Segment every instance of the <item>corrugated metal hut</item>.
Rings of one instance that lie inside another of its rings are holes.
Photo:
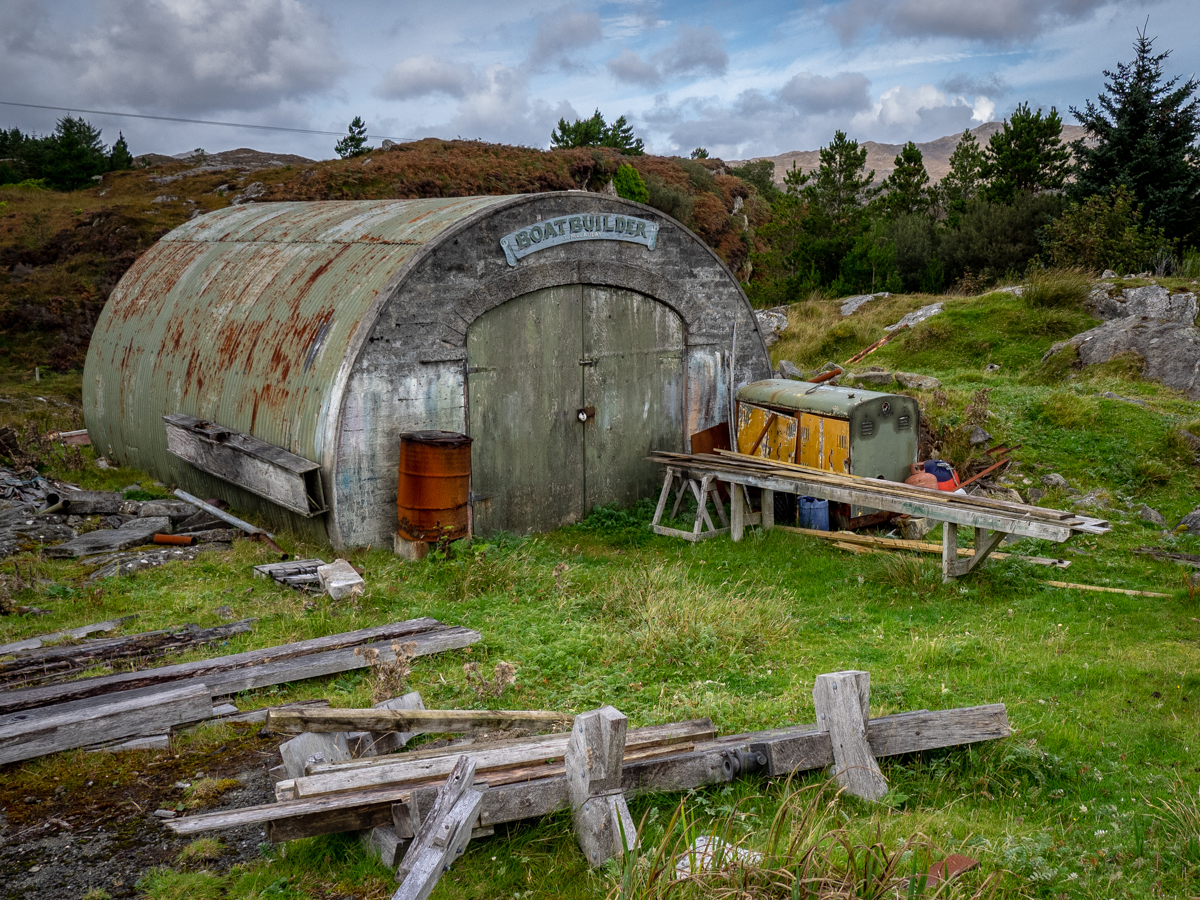
[[[628,503],[655,490],[655,470],[642,460],[648,449],[686,449],[693,434],[728,420],[730,363],[736,337],[735,383],[768,377],[771,365],[755,319],[735,278],[706,245],[676,221],[646,206],[583,191],[532,195],[448,199],[249,204],[200,216],[166,235],[130,269],[111,296],[93,334],[84,375],[84,416],[96,451],[200,495],[222,497],[238,508],[260,510],[271,520],[342,546],[388,545],[395,530],[399,434],[419,430],[461,431],[473,436],[471,489],[476,534],[545,530],[577,520],[596,504]],[[220,478],[205,473],[203,460],[169,447],[164,415],[192,425],[200,452],[249,453],[249,463]]]

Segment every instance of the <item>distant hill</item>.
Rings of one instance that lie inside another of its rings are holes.
[[[964,133],[960,132],[917,145],[923,155],[925,166],[932,182],[936,183],[949,172],[949,158]],[[729,161],[728,165],[735,167],[751,161],[770,159],[775,163],[775,181],[782,187],[785,174],[794,164],[805,172],[813,171],[819,166],[819,150],[791,151],[775,156],[756,157],[751,160]],[[875,170],[875,184],[879,183],[893,171],[895,158],[902,150],[903,144],[885,144],[868,141],[862,144],[868,151],[866,165],[869,170]],[[992,135],[1002,129],[1003,122],[987,122],[971,130],[981,145],[985,145]],[[1062,140],[1068,143],[1083,137],[1086,131],[1081,125],[1063,125]]]

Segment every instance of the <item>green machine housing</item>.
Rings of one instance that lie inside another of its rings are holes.
[[[917,401],[911,397],[852,388],[779,379],[769,379],[745,385],[737,391],[737,439],[739,451],[770,459],[778,459],[828,471],[901,482],[911,475],[910,465],[917,460],[920,415]],[[834,511],[842,527],[876,511],[857,507]]]

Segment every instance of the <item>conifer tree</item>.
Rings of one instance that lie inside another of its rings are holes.
[[[356,116],[349,125],[347,136],[339,140],[335,146],[335,151],[342,159],[355,157],[369,152],[371,148],[366,145],[367,139],[367,128],[361,117]]]
[[[894,160],[895,168],[882,185],[886,195],[883,200],[883,204],[889,215],[893,217],[927,211],[930,205],[929,178],[923,162],[923,155],[914,142],[907,142]]]
[[[1196,140],[1200,134],[1200,100],[1195,97],[1200,84],[1194,76],[1181,83],[1179,76],[1165,80],[1162,66],[1171,51],[1153,54],[1153,41],[1141,29],[1134,44],[1134,61],[1117,65],[1116,71],[1105,70],[1105,88],[1095,104],[1089,99],[1082,110],[1071,107],[1071,111],[1087,130],[1091,146],[1081,140],[1071,145],[1076,157],[1075,182],[1071,193],[1079,200],[1125,185],[1142,206],[1148,224],[1163,228],[1169,237],[1181,237],[1193,232],[1200,220],[1200,162]]]
[[[1067,175],[1070,153],[1061,141],[1062,122],[1054,107],[1044,117],[1041,108],[1033,113],[1027,103],[1021,103],[989,141],[983,175],[989,181],[985,193],[991,201],[1011,204],[1020,193],[1034,194],[1062,190]]]
[[[133,158],[130,152],[126,141],[123,136],[123,133],[119,132],[119,137],[117,142],[115,142],[109,155],[109,171],[115,171],[126,170],[133,167]]]
[[[983,174],[986,157],[975,136],[970,130],[965,130],[949,159],[949,172],[941,181],[937,189],[939,204],[952,228],[965,211],[968,203],[979,195],[984,185]]]

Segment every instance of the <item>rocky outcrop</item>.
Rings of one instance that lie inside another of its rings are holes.
[[[1078,351],[1080,363],[1085,366],[1106,362],[1122,354],[1133,353],[1145,360],[1144,376],[1186,393],[1190,400],[1200,400],[1200,327],[1141,317],[1125,317],[1111,320],[1052,347],[1048,357],[1070,345]]]
[[[1195,293],[1186,292],[1171,293],[1165,286],[1155,284],[1136,288],[1126,288],[1118,292],[1109,285],[1101,284],[1094,288],[1090,297],[1089,306],[1098,317],[1108,320],[1131,317],[1142,317],[1182,324],[1193,325],[1200,310]]]
[[[944,307],[943,302],[936,302],[908,314],[892,325],[884,328],[887,333],[906,326],[914,326],[927,319],[942,312]]]
[[[851,296],[843,299],[840,309],[840,315],[845,316],[850,315],[867,303],[877,299],[886,299],[892,295],[888,292],[881,292],[877,293]]]

